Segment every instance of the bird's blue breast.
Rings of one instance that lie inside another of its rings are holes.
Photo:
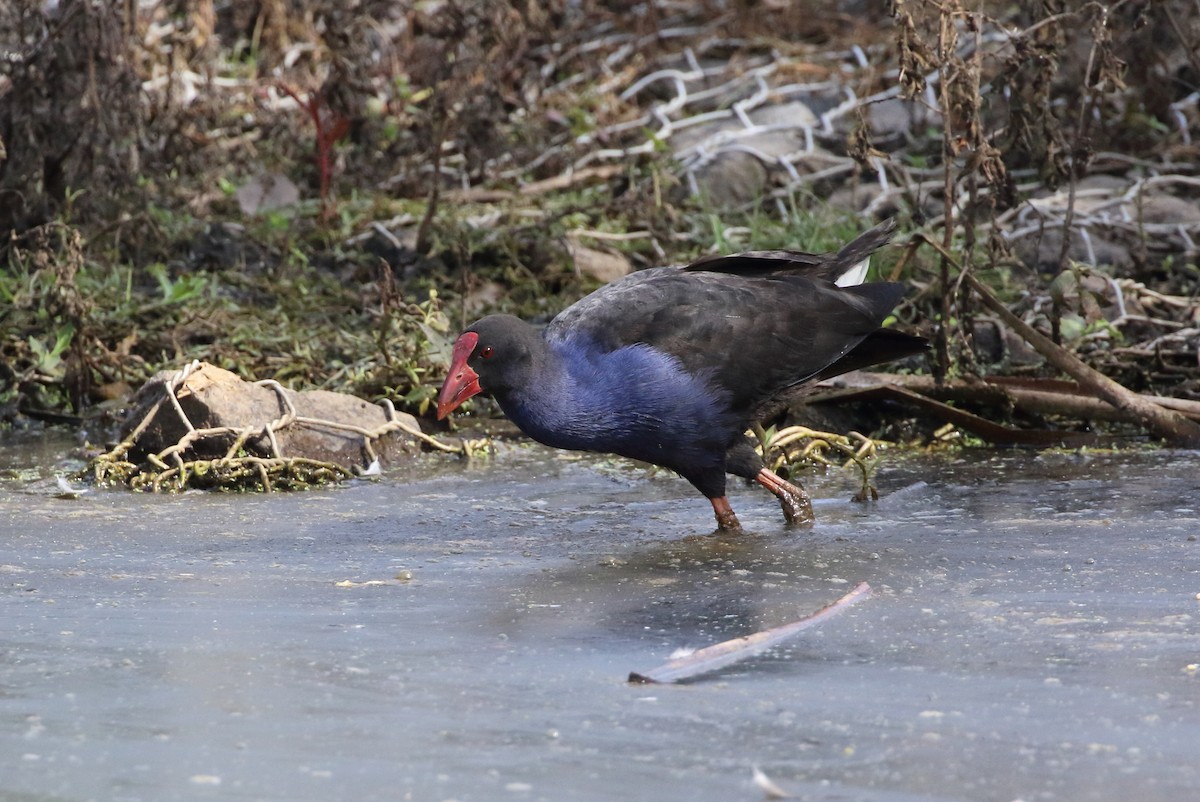
[[[609,452],[673,468],[708,464],[721,459],[731,438],[739,434],[740,424],[727,413],[724,397],[701,376],[689,374],[675,358],[648,345],[640,344],[605,352],[590,343],[574,339],[551,343],[553,362],[538,385],[499,400],[507,415],[530,436],[547,445],[567,449]]]

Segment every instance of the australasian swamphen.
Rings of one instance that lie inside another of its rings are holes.
[[[870,255],[889,240],[895,226],[889,220],[859,236],[836,253],[819,255],[790,251],[755,251],[701,259],[686,266],[654,268],[633,273],[581,299],[540,329],[509,315],[490,315],[469,326],[454,344],[449,375],[439,393],[437,415],[441,419],[475,393],[490,392],[508,417],[531,438],[553,447],[617,454],[669,468],[688,480],[711,501],[720,530],[741,528],[726,496],[726,473],[756,480],[778,497],[788,522],[803,523],[813,520],[808,493],[767,469],[746,435],[747,427],[783,395],[800,385],[920,352],[929,346],[924,339],[881,328],[905,290],[902,284],[889,282],[863,284]]]

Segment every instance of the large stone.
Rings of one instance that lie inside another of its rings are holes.
[[[917,138],[923,137],[930,128],[940,129],[941,123],[940,114],[926,103],[923,98],[910,100],[896,97],[869,104],[864,107],[869,123],[873,145],[890,152]],[[848,115],[842,119],[848,122],[856,120],[854,115]]]
[[[698,148],[709,154],[693,170],[696,190],[714,208],[731,209],[748,204],[763,196],[767,190],[771,173],[783,170],[778,159],[793,156],[805,147],[804,127],[818,127],[819,119],[804,103],[794,101],[782,104],[757,108],[748,114],[752,123],[767,128],[749,135],[741,119],[733,116],[679,129],[670,140],[676,157],[683,159],[695,157]]]
[[[686,155],[691,149],[703,145],[714,152],[733,142],[754,149],[773,159],[795,151],[804,144],[804,127],[818,127],[819,119],[805,104],[797,101],[771,106],[762,106],[747,114],[753,124],[766,127],[788,126],[784,129],[765,130],[745,136],[746,127],[738,117],[733,115],[678,129],[670,140],[674,153],[679,156]]]
[[[1192,226],[1200,224],[1200,202],[1160,193],[1146,196],[1142,201],[1140,210],[1136,201],[1129,204],[1129,214],[1135,220],[1139,219],[1146,224],[1163,224]]]
[[[385,408],[350,395],[325,391],[299,392],[245,381],[231,372],[203,362],[179,385],[176,394],[180,407],[194,429],[230,429],[195,438],[183,459],[211,459],[225,456],[241,431],[250,429],[253,433],[242,446],[247,453],[261,457],[303,458],[336,464],[348,469],[366,469],[371,463],[365,435],[338,425],[374,432],[389,422]],[[139,389],[134,408],[122,426],[122,441],[150,415],[151,419],[138,434],[128,456],[135,464],[180,442],[190,430],[166,395],[165,385],[177,372],[164,370]],[[398,454],[416,452],[416,439],[404,432],[394,430],[372,441],[375,454],[383,464]],[[420,431],[416,419],[398,411],[395,418],[415,431]],[[289,411],[280,393],[292,404],[296,420],[284,421]],[[275,455],[266,427],[271,424],[279,455]]]
[[[1134,263],[1129,249],[1119,243],[1101,236],[1093,230],[1088,242],[1077,230],[1072,230],[1067,255],[1068,259],[1085,264],[1110,265],[1120,271],[1129,271]],[[1049,227],[1044,230],[1032,232],[1012,242],[1012,247],[1017,256],[1031,269],[1045,273],[1057,273],[1063,240],[1062,228]]]
[[[696,188],[701,198],[713,208],[725,210],[735,209],[752,202],[764,195],[767,185],[768,169],[759,159],[749,153],[738,151],[727,151],[719,154],[695,171]]]

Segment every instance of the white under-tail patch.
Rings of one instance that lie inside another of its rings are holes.
[[[865,281],[870,265],[870,258],[869,256],[843,274],[835,281],[836,286],[845,287],[859,285]]]

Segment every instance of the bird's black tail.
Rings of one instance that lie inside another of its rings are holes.
[[[928,351],[931,344],[924,338],[888,329],[881,328],[870,334],[855,346],[852,350],[817,374],[815,380],[823,380],[856,370],[889,362]]]
[[[894,218],[890,218],[860,235],[842,248],[829,261],[828,271],[837,276],[841,276],[852,271],[866,260],[877,250],[888,242],[894,234],[897,225]],[[861,280],[849,282],[855,284],[862,283]]]

